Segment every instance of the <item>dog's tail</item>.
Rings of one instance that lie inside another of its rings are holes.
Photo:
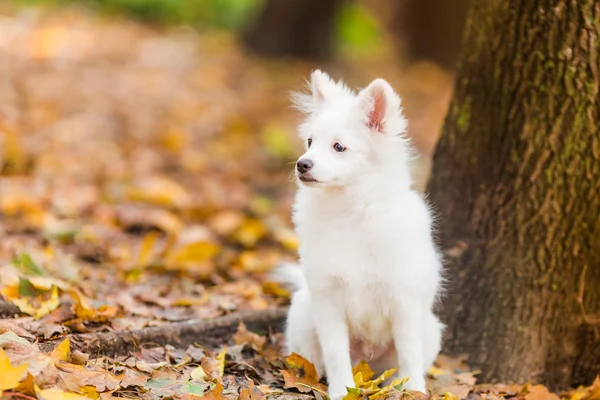
[[[270,279],[276,282],[281,284],[292,291],[297,291],[306,287],[307,287],[307,283],[306,278],[299,264],[291,263],[284,263],[277,267],[270,275]]]

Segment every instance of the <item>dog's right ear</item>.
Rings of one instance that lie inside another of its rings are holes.
[[[318,105],[325,101],[328,95],[328,88],[334,84],[328,74],[325,73],[319,70],[312,71],[310,85],[314,105]]]
[[[331,79],[329,75],[319,70],[316,70],[312,72],[308,86],[310,90],[311,94],[300,93],[298,92],[292,93],[292,99],[297,109],[306,114],[312,114],[318,111],[321,106],[326,102],[331,101],[333,98],[345,95],[350,95],[354,93],[346,87],[341,80],[337,82]]]

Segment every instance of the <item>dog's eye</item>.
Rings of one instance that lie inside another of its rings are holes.
[[[308,147],[310,148],[312,144],[312,139],[309,138],[307,142]]]
[[[333,147],[336,152],[344,152],[346,149],[343,145],[339,143],[335,143]]]

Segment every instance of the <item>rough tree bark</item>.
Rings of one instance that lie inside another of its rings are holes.
[[[447,252],[449,288],[442,312],[448,327],[444,350],[452,352],[467,352],[474,367],[484,371],[479,379],[521,382],[533,380],[548,384],[553,388],[590,383],[600,370],[600,2],[595,0],[487,0],[472,2],[468,15],[455,92],[435,156],[429,191],[440,212],[440,234]]]
[[[244,38],[247,47],[252,51],[262,55],[271,56],[291,56],[295,57],[321,60],[329,58],[332,53],[333,37],[337,10],[344,0],[268,0],[257,22],[246,34]]]
[[[403,39],[407,46],[407,52],[410,57],[416,59],[424,59],[433,61],[449,69],[454,69],[458,57],[468,4],[470,0],[403,0],[398,2],[396,8],[398,17],[394,21],[393,29]]]

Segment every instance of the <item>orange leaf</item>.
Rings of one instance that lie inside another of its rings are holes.
[[[527,393],[525,396],[525,400],[560,400],[559,396],[555,394],[550,392],[545,386],[541,385],[526,385],[525,389]]]
[[[291,369],[281,371],[285,381],[284,388],[295,388],[304,393],[308,393],[314,389],[318,391],[325,392],[326,388],[324,385],[320,384],[316,370],[313,364],[301,356],[293,352],[286,360],[287,363]]]

